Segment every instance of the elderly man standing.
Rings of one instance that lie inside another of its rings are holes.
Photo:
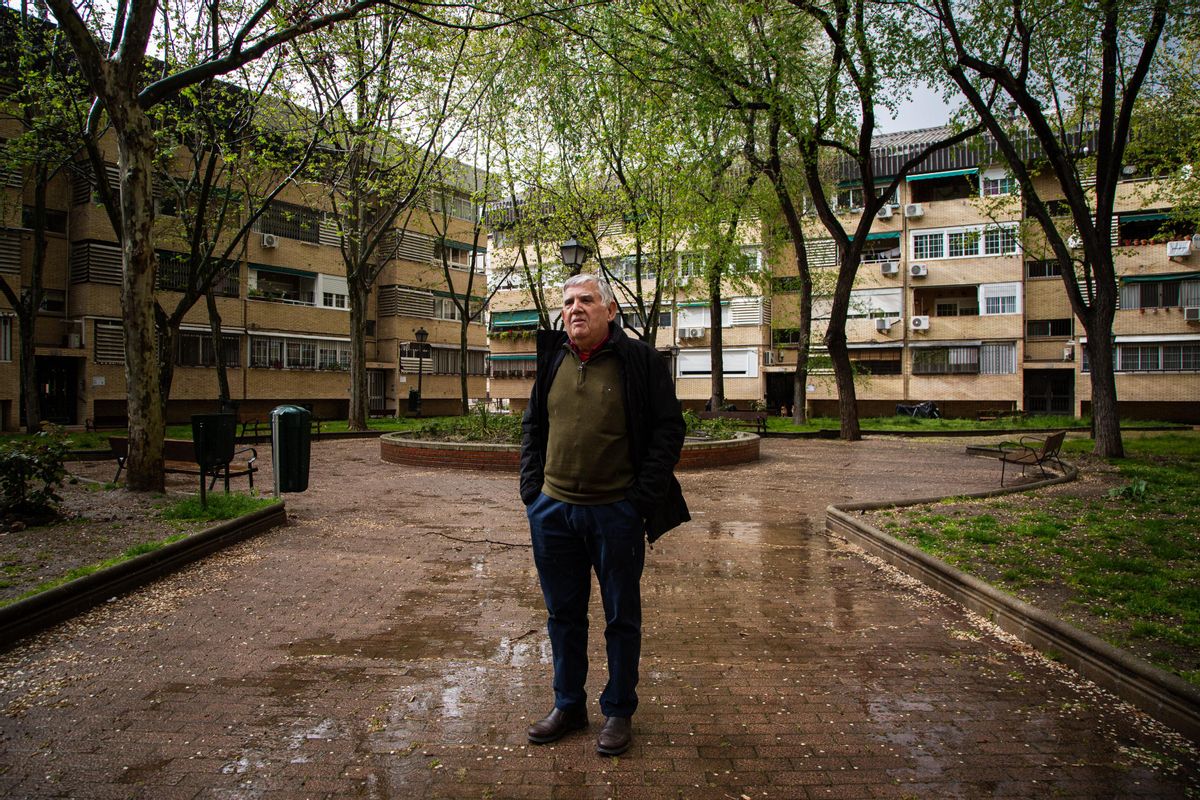
[[[682,449],[685,426],[666,364],[651,345],[629,337],[613,322],[618,307],[609,284],[595,275],[581,274],[568,279],[563,286],[563,331],[539,331],[537,343],[537,377],[523,421],[520,491],[530,523],[533,553],[548,613],[548,630],[553,656],[555,705],[551,713],[528,728],[528,741],[541,744],[556,741],[567,733],[587,726],[586,698],[588,610],[592,570],[597,575],[605,616],[608,680],[599,701],[606,720],[597,740],[597,752],[615,756],[628,750],[632,740],[631,718],[636,709],[641,637],[640,581],[647,542],[691,518],[673,470]]]

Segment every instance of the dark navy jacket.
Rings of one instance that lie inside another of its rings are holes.
[[[680,486],[673,473],[683,445],[685,426],[670,374],[660,354],[648,344],[628,336],[617,326],[610,324],[610,335],[605,347],[611,349],[618,359],[624,388],[624,401],[631,456],[635,473],[634,481],[626,496],[646,521],[646,537],[652,542],[667,531],[691,519]],[[547,399],[552,381],[566,353],[567,334],[563,331],[539,330],[537,336],[537,374],[527,410],[524,415],[520,478],[520,497],[527,506],[536,499],[542,488],[549,427]]]

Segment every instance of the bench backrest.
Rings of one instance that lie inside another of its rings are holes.
[[[1042,449],[1043,456],[1057,456],[1064,442],[1066,433],[1064,430],[1055,434],[1048,436],[1045,440]]]
[[[734,419],[755,420],[766,417],[766,413],[759,411],[708,411],[699,413],[700,419],[712,419],[727,418]]]
[[[195,462],[195,451],[193,442],[189,440],[165,439],[163,443],[163,456],[166,461],[180,461]],[[128,456],[128,437],[109,437],[110,448],[115,456],[122,457]]]

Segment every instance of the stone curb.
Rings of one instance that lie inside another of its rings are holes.
[[[855,517],[855,512],[904,507],[943,501],[945,496],[901,501],[884,501],[830,505],[827,509],[826,530],[841,536],[985,618],[1051,658],[1070,667],[1078,673],[1196,741],[1200,741],[1200,690],[1186,681],[1022,601],[883,532]],[[953,496],[974,499],[1012,494],[1074,480],[1079,472],[1068,464],[1067,474],[1013,488],[1005,488]]]
[[[278,503],[196,533],[176,542],[14,603],[0,609],[0,651],[8,648],[22,638],[38,632],[104,602],[113,597],[131,591],[204,556],[258,533],[286,523],[287,517],[284,502]]]

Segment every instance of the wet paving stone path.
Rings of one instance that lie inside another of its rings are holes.
[[[384,465],[373,440],[316,443],[311,491],[287,497],[291,525],[260,536],[0,654],[0,796],[106,798],[752,798],[1198,797],[1195,744],[1182,740],[1076,676],[1005,639],[977,618],[824,533],[824,507],[845,500],[926,496],[994,487],[999,477],[995,462],[965,456],[962,444],[881,440],[859,442],[767,441],[758,465],[681,474],[695,521],[668,534],[649,554],[644,582],[645,640],[634,747],[620,758],[600,758],[593,749],[601,718],[594,701],[604,681],[602,616],[594,596],[590,728],[550,746],[527,745],[523,730],[552,706],[543,611],[514,477]]]

